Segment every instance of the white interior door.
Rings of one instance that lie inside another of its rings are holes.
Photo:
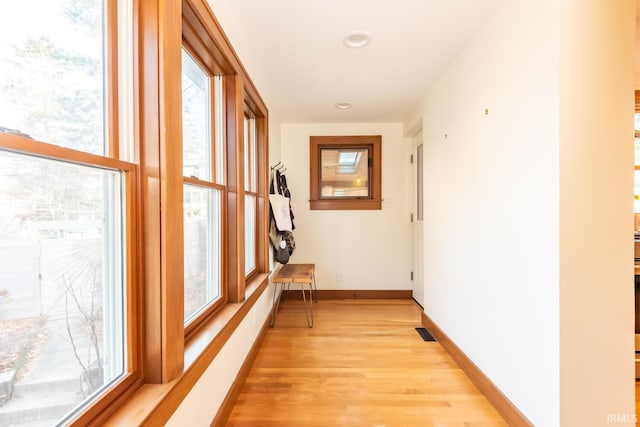
[[[413,268],[412,272],[413,278],[412,284],[413,298],[424,308],[424,234],[423,221],[424,217],[423,190],[424,186],[423,181],[423,151],[422,132],[419,132],[413,139],[413,153],[412,194],[413,203],[412,228]]]

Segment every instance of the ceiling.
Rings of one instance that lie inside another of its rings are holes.
[[[410,113],[439,74],[487,19],[500,0],[230,0],[209,0],[212,9],[272,114],[284,122],[370,122],[401,121]],[[342,42],[353,31],[363,31],[371,35],[371,44],[359,49],[349,48]],[[343,111],[334,107],[341,102],[352,103],[353,107]]]

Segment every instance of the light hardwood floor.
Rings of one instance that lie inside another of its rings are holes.
[[[636,400],[636,413],[637,417],[636,426],[640,426],[640,417],[638,417],[640,414],[640,381],[636,380],[636,385],[635,389],[636,395],[635,394]]]
[[[296,426],[353,426],[390,427],[395,426],[470,427],[507,426],[505,422],[438,343],[423,341],[414,328],[421,327],[419,308],[411,300],[320,300],[314,307],[315,324],[311,330],[306,326],[302,302],[288,300],[281,304],[275,327],[269,330],[229,417],[226,426]]]

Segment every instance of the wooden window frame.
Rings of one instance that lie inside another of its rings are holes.
[[[125,233],[124,244],[124,260],[126,267],[126,274],[123,281],[123,294],[126,305],[123,309],[126,319],[124,328],[125,358],[124,374],[110,386],[105,392],[89,401],[70,420],[71,425],[86,425],[91,421],[104,414],[114,403],[131,394],[139,385],[142,377],[140,369],[141,353],[139,334],[139,320],[140,302],[137,272],[139,263],[138,255],[139,249],[137,242],[137,219],[139,215],[137,200],[137,182],[138,170],[137,165],[112,158],[79,151],[30,139],[22,136],[0,133],[0,148],[5,151],[90,167],[120,172],[123,176],[123,192]]]
[[[126,185],[127,257],[127,360],[128,374],[74,419],[72,425],[101,425],[105,423],[128,425],[161,425],[167,421],[247,315],[268,288],[268,110],[219,25],[206,0],[160,0],[154,1],[132,0],[133,11],[134,135],[132,164],[118,160],[118,94],[111,91],[105,95],[108,102],[109,158],[49,145],[19,136],[0,134],[0,147],[19,152],[123,171]],[[181,88],[181,48],[185,39],[204,64],[224,78],[226,181],[217,188],[224,188],[222,228],[226,233],[226,256],[222,265],[228,302],[199,317],[199,324],[184,326],[183,184],[191,180],[183,176],[181,137],[182,133]],[[246,104],[256,116],[257,159],[256,218],[256,271],[250,276],[244,277],[244,174],[243,117]],[[117,90],[117,49],[109,45],[108,83],[111,90]],[[107,0],[109,16],[115,16],[115,0]],[[108,24],[111,32],[118,27],[109,17]],[[110,31],[108,40],[118,40]]]
[[[119,118],[119,89],[118,0],[105,0],[105,31],[104,38],[107,42],[105,53],[105,113],[106,149],[104,155],[94,154],[60,146],[22,136],[4,133],[0,133],[0,148],[6,151],[95,168],[117,171],[123,174],[123,191],[125,235],[123,243],[126,272],[123,282],[123,294],[126,304],[122,311],[126,317],[124,325],[125,356],[124,374],[99,395],[89,401],[68,421],[70,426],[83,426],[92,423],[99,423],[114,412],[118,403],[129,398],[142,385],[144,352],[141,338],[144,324],[140,314],[143,310],[142,293],[142,277],[140,271],[142,263],[140,237],[141,233],[140,170],[137,164],[121,160]],[[133,0],[132,5],[135,10],[139,0]],[[134,61],[134,67],[138,64]]]
[[[226,185],[215,182],[218,175],[216,153],[216,127],[220,124],[215,122],[217,116],[214,77],[222,68],[211,63],[211,61],[205,62],[200,56],[199,52],[210,52],[200,39],[186,39],[183,32],[183,48],[191,55],[193,59],[208,75],[210,91],[209,108],[210,132],[210,157],[209,161],[210,175],[209,180],[192,177],[183,176],[183,185],[187,184],[209,189],[215,189],[221,191],[220,204],[220,235],[221,239],[220,246],[220,295],[215,299],[207,303],[196,316],[185,322],[184,333],[186,340],[204,322],[216,313],[227,302],[228,289],[225,285],[227,274],[226,268],[227,248],[227,236],[225,224],[227,213]],[[182,151],[182,138],[179,145]]]
[[[256,152],[253,153],[251,139],[249,139],[247,144],[248,152],[244,152],[244,157],[247,158],[247,164],[249,169],[246,174],[250,182],[244,184],[244,194],[253,196],[255,199],[254,225],[255,233],[253,244],[254,256],[254,268],[250,271],[245,273],[245,281],[249,281],[255,277],[259,270],[258,255],[258,244],[259,240],[258,231],[259,216],[258,203],[259,192],[258,183],[258,177],[260,172],[259,161],[258,157],[254,164],[253,160],[253,156],[259,157],[257,151],[260,143],[258,134],[259,134],[258,128],[260,119],[248,104],[245,98],[245,104],[243,126],[244,130],[244,120],[254,120],[254,128],[255,148]],[[251,183],[255,175],[256,181],[256,189],[251,189]],[[251,170],[255,163],[256,170]],[[243,149],[244,147],[244,134],[243,136]],[[246,244],[246,239],[244,243]]]
[[[139,247],[137,242],[139,213],[137,199],[138,167],[134,164],[118,160],[118,150],[109,150],[109,157],[79,151],[30,139],[22,136],[0,133],[0,147],[5,151],[90,167],[122,172],[123,176],[123,196],[125,207],[124,215],[125,231],[125,253],[126,275],[124,279],[124,293],[126,304],[122,312],[126,315],[124,338],[126,343],[125,372],[123,376],[110,386],[108,390],[92,401],[86,403],[86,406],[73,416],[70,425],[86,425],[91,421],[104,414],[113,403],[131,394],[141,382],[141,352],[139,334],[140,290],[138,284]],[[117,113],[117,105],[109,104],[109,114]],[[110,134],[117,138],[117,132]]]
[[[187,343],[212,321],[227,303],[236,303],[245,301],[245,288],[269,272],[268,253],[268,221],[267,180],[265,176],[268,163],[268,152],[267,127],[268,113],[266,107],[219,27],[208,5],[203,0],[182,0],[181,30],[182,42],[209,72],[223,76],[224,82],[225,151],[226,157],[223,226],[225,236],[223,262],[223,276],[225,300],[208,309],[198,317],[198,324],[185,330]],[[256,168],[257,186],[254,191],[246,191],[245,186],[244,153],[244,113],[256,120]],[[255,267],[248,275],[244,271],[244,237],[245,194],[252,194],[256,199],[256,216]],[[212,169],[212,179],[216,178]]]
[[[381,165],[382,161],[381,152],[382,139],[380,135],[368,135],[364,136],[310,136],[310,210],[380,210],[382,202],[381,191]],[[320,179],[321,163],[321,149],[336,149],[345,148],[368,149],[371,156],[369,191],[369,197],[347,198],[329,198],[321,196]]]

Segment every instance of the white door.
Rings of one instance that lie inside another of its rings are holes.
[[[412,196],[413,202],[412,225],[413,269],[412,273],[413,279],[412,284],[413,298],[424,308],[424,269],[423,220],[424,216],[423,193],[423,151],[422,132],[419,132],[413,139],[413,151]]]

